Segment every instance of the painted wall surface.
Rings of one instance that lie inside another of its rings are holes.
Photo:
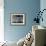
[[[39,12],[40,6],[40,0],[4,0],[4,39],[8,41],[17,41],[21,38],[22,38],[30,31],[31,31],[32,27],[32,23],[33,25],[34,23],[33,21],[34,17],[38,16],[35,14],[38,10]],[[23,26],[12,26],[10,23],[10,13],[24,13],[26,17],[26,24]]]
[[[46,27],[46,10],[43,12],[42,18],[43,16],[43,23],[41,20],[40,25],[41,25]],[[40,3],[40,7],[41,11],[44,9],[46,9],[46,4],[46,0],[41,0]]]

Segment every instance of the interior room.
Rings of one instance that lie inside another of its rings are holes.
[[[46,46],[46,0],[0,0],[0,46]]]

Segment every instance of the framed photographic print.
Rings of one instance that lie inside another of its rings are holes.
[[[11,14],[11,24],[14,25],[24,25],[25,23],[25,15],[23,14]]]

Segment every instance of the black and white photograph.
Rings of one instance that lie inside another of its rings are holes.
[[[14,25],[24,25],[25,23],[25,15],[23,14],[11,14],[11,24]]]

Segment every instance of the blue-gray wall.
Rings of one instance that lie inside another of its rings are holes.
[[[46,27],[46,10],[43,12],[42,18],[43,16],[43,23],[41,20],[40,25],[41,25]],[[40,3],[40,10],[43,11],[41,10],[46,9],[46,4],[46,0],[41,0]]]
[[[25,36],[30,30],[31,32],[32,26],[34,23],[33,21],[34,17],[38,16],[36,14],[36,12],[38,12],[40,8],[40,0],[4,0],[4,36],[5,40],[10,41],[17,41],[21,38]],[[26,24],[23,26],[12,26],[10,23],[10,13],[24,13],[26,17]]]

